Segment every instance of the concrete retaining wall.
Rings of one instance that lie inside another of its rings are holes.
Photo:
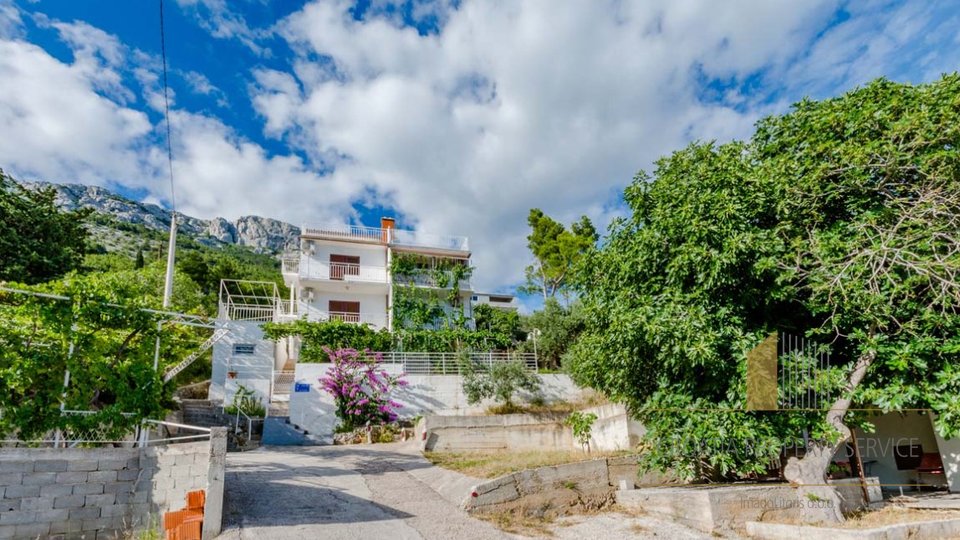
[[[161,526],[162,513],[185,506],[185,493],[199,489],[207,490],[203,537],[210,538],[220,533],[226,445],[226,428],[213,428],[210,441],[143,448],[40,449],[0,448],[0,538],[33,538],[51,536],[98,538],[114,538],[126,531]]]
[[[511,510],[537,516],[562,514],[573,508],[598,508],[614,501],[614,492],[622,479],[632,484],[638,480],[637,459],[633,455],[615,458],[607,458],[520,471],[481,483],[473,487],[461,505],[469,512],[485,513]]]
[[[746,530],[750,537],[763,540],[792,540],[800,538],[811,540],[937,540],[953,538],[960,538],[960,519],[906,523],[867,529],[846,529],[752,522],[747,523]]]
[[[401,415],[408,417],[424,414],[458,415],[479,413],[485,410],[493,402],[484,402],[474,406],[469,406],[462,390],[462,377],[455,375],[407,375],[408,386],[397,391],[391,398],[402,404]],[[317,364],[305,363],[296,365],[294,392],[290,396],[289,414],[292,422],[314,434],[332,439],[333,429],[337,422],[334,413],[335,408],[332,397],[319,389],[319,378],[325,375],[331,364]],[[576,386],[566,374],[544,374],[539,376],[542,382],[541,395],[548,402],[561,400],[572,401],[582,398],[584,391]],[[387,365],[387,370],[396,373],[397,366]]]
[[[617,503],[627,508],[641,509],[646,512],[663,516],[708,533],[726,534],[731,533],[743,534],[747,522],[794,519],[799,518],[803,505],[823,504],[817,501],[800,500],[796,494],[796,489],[788,484],[753,484],[732,486],[701,486],[649,488],[616,492]],[[858,478],[830,481],[837,489],[842,501],[841,511],[848,512],[865,506]],[[869,502],[878,502],[882,500],[878,478],[868,478]]]
[[[573,436],[571,428],[563,423],[569,414],[562,413],[536,415],[521,414],[509,415],[427,415],[418,427],[417,437],[423,442],[423,449],[429,451],[558,450],[579,450],[580,446]],[[586,409],[582,412],[597,414],[598,418],[593,424],[590,447],[594,450],[605,451],[624,450],[636,447],[644,431],[643,426],[628,416],[623,406],[612,404]],[[427,436],[423,438],[423,431],[427,431]]]

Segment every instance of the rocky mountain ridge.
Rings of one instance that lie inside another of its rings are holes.
[[[297,249],[301,229],[286,222],[259,216],[243,216],[234,221],[219,217],[206,220],[180,214],[177,227],[180,232],[208,245],[231,244],[249,247],[260,253],[275,253]],[[102,187],[77,184],[59,184],[43,182],[22,182],[23,186],[33,189],[48,187],[55,189],[57,204],[64,209],[91,208],[95,213],[107,216],[119,222],[140,225],[152,230],[168,231],[172,212],[155,204],[143,203],[131,200]]]

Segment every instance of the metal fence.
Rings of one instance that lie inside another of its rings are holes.
[[[778,337],[779,393],[779,409],[827,409],[836,397],[837,389],[831,377],[832,365],[829,347],[802,336],[780,333]]]
[[[56,429],[51,431],[36,439],[6,438],[0,441],[0,445],[7,447],[85,448],[90,447],[108,447],[141,448],[176,443],[210,440],[210,429],[202,427],[157,420],[145,419],[138,424],[131,426],[120,427],[113,425],[108,421],[93,423],[91,425]],[[100,411],[63,410],[62,416],[96,416]],[[126,413],[122,416],[129,417],[133,415]]]
[[[434,374],[460,375],[462,364],[465,360],[470,361],[474,369],[481,371],[487,370],[495,365],[510,362],[521,362],[528,371],[538,372],[536,355],[532,353],[526,353],[498,351],[492,352],[453,353],[445,352],[440,353],[426,352],[388,352],[382,353],[383,362],[387,364],[399,365],[402,371],[409,374],[436,375]]]

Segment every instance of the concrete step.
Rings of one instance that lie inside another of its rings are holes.
[[[266,445],[289,446],[298,446],[323,444],[322,440],[306,431],[291,423],[288,416],[270,416],[265,419],[261,444]]]

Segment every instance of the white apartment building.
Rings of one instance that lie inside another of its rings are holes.
[[[282,260],[282,271],[285,284],[291,289],[288,304],[292,309],[289,314],[312,321],[338,320],[368,325],[376,329],[391,329],[400,322],[394,320],[393,300],[395,276],[391,272],[392,261],[398,257],[413,256],[427,271],[414,278],[412,284],[427,291],[440,288],[430,276],[430,269],[452,264],[469,265],[470,255],[467,237],[433,235],[407,230],[396,229],[393,218],[382,218],[380,228],[350,226],[342,227],[305,226],[302,230],[299,253],[285,255]],[[460,302],[467,318],[472,318],[469,279],[459,282]]]
[[[289,394],[299,350],[299,342],[295,337],[275,342],[264,338],[261,326],[263,322],[284,322],[301,319],[312,321],[338,320],[350,323],[367,325],[375,329],[392,329],[400,323],[393,315],[395,277],[419,294],[433,295],[447,314],[460,309],[468,320],[472,318],[471,286],[468,278],[459,281],[456,306],[447,301],[451,284],[437,281],[438,274],[454,265],[469,265],[470,253],[467,237],[437,235],[397,229],[392,218],[382,218],[380,228],[355,226],[306,226],[302,228],[299,252],[281,257],[283,279],[290,292],[282,298],[275,283],[265,282],[223,281],[219,304],[219,325],[229,331],[214,343],[213,364],[209,399],[228,403],[240,384],[252,390],[267,404],[280,395]],[[413,276],[393,276],[391,270],[392,261],[403,256],[420,270]]]

